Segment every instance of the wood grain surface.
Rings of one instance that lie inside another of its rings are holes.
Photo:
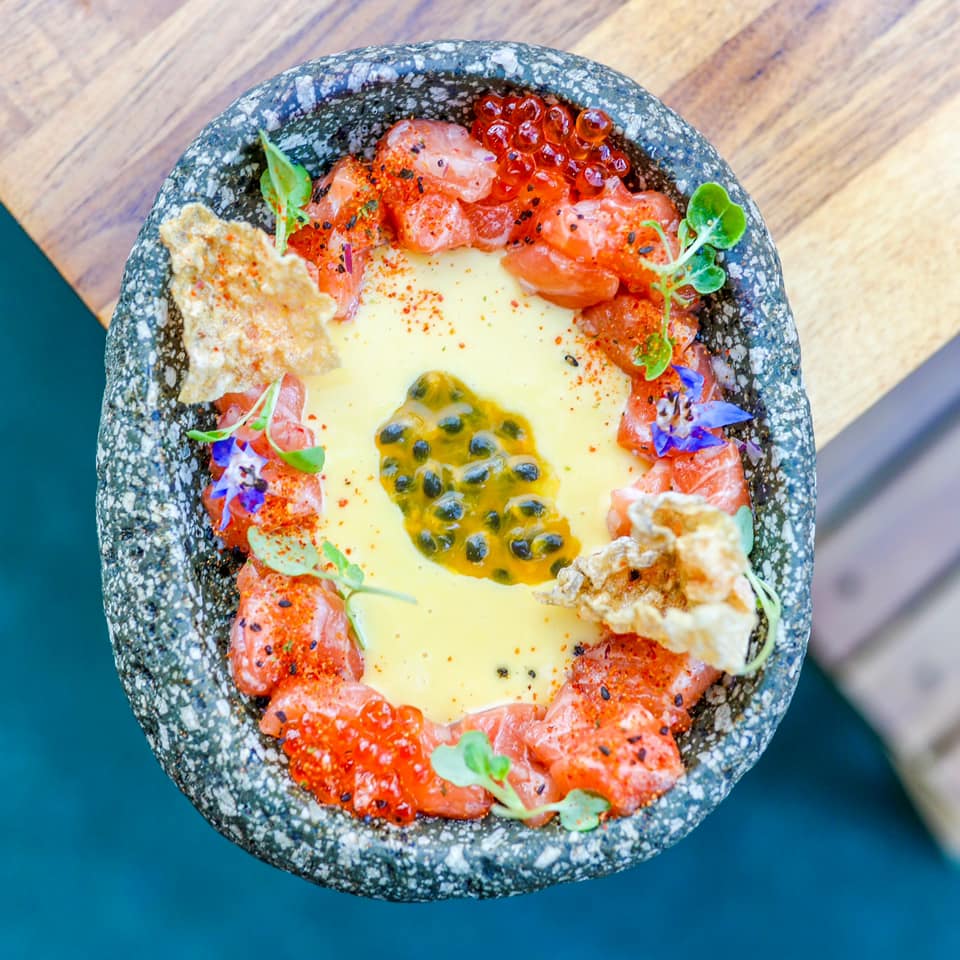
[[[226,0],[0,0],[0,197],[104,324],[112,311],[125,258],[163,177],[198,130],[244,89],[299,61],[366,44],[457,37],[522,40],[573,50],[626,72],[685,116],[718,146],[758,202],[777,240],[801,336],[818,440],[822,445],[960,330],[959,233],[950,226],[960,217],[960,19],[956,0],[727,0],[699,5],[676,0],[598,0],[586,5],[547,0],[453,4],[439,0],[332,2]]]

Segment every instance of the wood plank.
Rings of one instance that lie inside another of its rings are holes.
[[[894,624],[864,650],[843,664],[835,678],[897,754],[908,755],[927,749],[960,725],[960,567],[957,567],[922,603],[907,609]],[[955,532],[960,535],[960,522],[958,518]]]
[[[810,647],[821,661],[829,666],[837,665],[888,624],[931,582],[935,582],[960,562],[960,508],[957,504],[956,466],[960,457],[960,418],[917,460],[906,465],[868,504],[823,544],[818,544],[814,583],[813,634]]]
[[[960,335],[948,343],[892,391],[884,396],[862,417],[819,451],[817,465],[819,481],[817,508],[817,530],[819,539],[842,523],[850,513],[862,507],[875,492],[877,478],[891,475],[905,459],[911,459],[952,416],[960,415]]]
[[[955,0],[879,0],[867,4],[834,0],[780,0],[665,92],[665,100],[710,137],[745,182],[764,213],[775,237],[779,239],[860,172],[867,169],[939,107],[960,92],[960,23]]]
[[[948,265],[960,261],[960,232],[936,229],[936,225],[960,220],[960,99],[959,95],[941,107],[898,144],[815,209],[779,242],[788,293],[798,323],[818,445],[824,444],[960,331],[960,286]]]
[[[945,752],[938,754],[927,754],[906,758],[895,758],[894,762],[909,793],[946,853],[960,864],[960,739],[956,739]]]

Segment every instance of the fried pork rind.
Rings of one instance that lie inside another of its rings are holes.
[[[758,622],[755,595],[744,574],[749,566],[734,519],[698,496],[670,493],[640,496],[627,510],[632,526],[631,536],[618,538],[605,547],[580,557],[559,573],[554,591],[540,596],[546,602],[576,609],[582,618],[601,622],[617,633],[635,633],[652,639],[675,653],[686,653],[721,670],[740,673],[746,665],[750,637]]]
[[[173,276],[169,287],[183,317],[183,337],[189,360],[189,369],[178,398],[186,404],[212,401],[229,392],[241,392],[271,381],[289,372],[303,377],[323,373],[337,366],[339,361],[324,326],[336,312],[336,301],[318,289],[303,260],[295,255],[280,256],[265,232],[246,223],[222,220],[202,204],[192,203],[160,226],[160,238],[170,252]]]

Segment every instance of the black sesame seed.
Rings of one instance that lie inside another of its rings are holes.
[[[529,541],[522,539],[510,540],[509,546],[511,553],[520,560],[531,560],[533,555]]]
[[[343,803],[347,803],[351,801],[352,797],[352,793],[348,791],[341,794],[339,799]]]
[[[536,789],[537,795],[542,795],[546,787],[546,782],[542,782]]]
[[[537,674],[535,670],[530,668],[527,672],[530,679],[536,679]]]
[[[466,539],[466,556],[469,561],[473,563],[479,563],[483,561],[488,554],[488,546],[485,537],[481,534],[475,534]]]
[[[379,809],[384,809],[388,806],[387,801],[378,798],[374,802],[375,806]]]
[[[539,467],[533,461],[524,461],[513,466],[513,473],[520,479],[529,482],[536,481],[540,475]]]
[[[401,179],[406,180],[410,180],[414,178],[415,174],[413,170],[408,168],[404,168],[399,171],[398,175]]]
[[[276,718],[282,723],[287,723],[287,716],[284,711],[278,709],[275,713]]]
[[[674,703],[676,707],[681,707],[683,704],[683,695],[678,693],[674,699]]]
[[[439,476],[434,471],[427,471],[423,474],[422,481],[422,487],[424,495],[431,499],[436,499],[443,491],[443,485]]]
[[[441,418],[438,422],[439,428],[449,435],[454,435],[462,431],[464,425],[462,417],[458,415],[449,415]]]
[[[584,655],[585,651],[585,647],[581,644],[576,644],[573,649],[573,656],[578,657]]]
[[[480,464],[472,467],[465,471],[463,475],[463,481],[468,484],[475,485],[483,485],[489,478],[490,470],[488,466]]]
[[[601,744],[598,748],[599,750],[604,756],[609,757],[611,754],[611,750],[608,746]]]
[[[636,252],[639,255],[645,255],[651,253],[654,249],[654,245],[648,245],[638,249]]]
[[[259,632],[263,629],[260,623],[249,623],[249,629],[254,632]]]
[[[636,241],[636,234],[633,230],[628,233],[627,240],[628,244],[631,245]]]
[[[265,653],[269,656],[273,654],[273,650],[272,645],[267,644],[264,648]]]
[[[605,685],[601,685],[600,690],[600,694],[603,700],[608,701],[612,697],[608,689]]]
[[[572,367],[579,367],[579,362],[576,357],[571,354],[565,354],[564,357],[565,362]]]
[[[398,442],[403,436],[405,429],[405,425],[401,423],[395,422],[389,424],[382,429],[379,436],[380,443],[386,445]]]
[[[669,732],[669,728],[666,726],[662,726],[659,731],[660,735],[666,736]]]
[[[638,761],[642,762],[645,760],[647,752],[645,748],[639,748],[636,754]]]
[[[286,598],[278,600],[278,606],[282,608],[288,608],[292,606],[292,602]]]
[[[629,579],[632,583],[640,578],[640,572],[634,568],[629,571]]]
[[[635,735],[626,738],[628,743],[633,744],[638,742],[643,739],[643,735]]]
[[[509,675],[509,671],[507,667],[502,666],[497,668],[497,673],[498,677],[503,678],[507,678]]]
[[[289,675],[296,675],[297,671],[297,665],[295,662],[290,664],[289,671]]]
[[[412,447],[412,452],[415,460],[422,463],[429,457],[431,450],[429,443],[425,440],[421,439],[415,442]]]
[[[394,488],[397,493],[402,493],[408,491],[413,485],[413,479],[410,475],[404,474],[399,474],[394,481]]]

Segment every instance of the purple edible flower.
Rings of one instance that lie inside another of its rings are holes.
[[[708,431],[752,419],[752,415],[734,404],[723,401],[700,402],[704,385],[704,377],[694,370],[684,366],[674,364],[673,368],[681,379],[683,388],[681,392],[671,391],[657,403],[657,416],[651,428],[655,451],[661,457],[670,449],[690,453],[709,447],[722,445],[725,441]]]
[[[249,513],[256,513],[263,505],[268,484],[260,475],[260,471],[267,462],[266,458],[260,456],[246,443],[240,443],[233,437],[213,443],[211,451],[214,462],[225,470],[211,491],[211,499],[225,498],[220,530],[225,529],[230,521],[230,503],[235,497]]]

